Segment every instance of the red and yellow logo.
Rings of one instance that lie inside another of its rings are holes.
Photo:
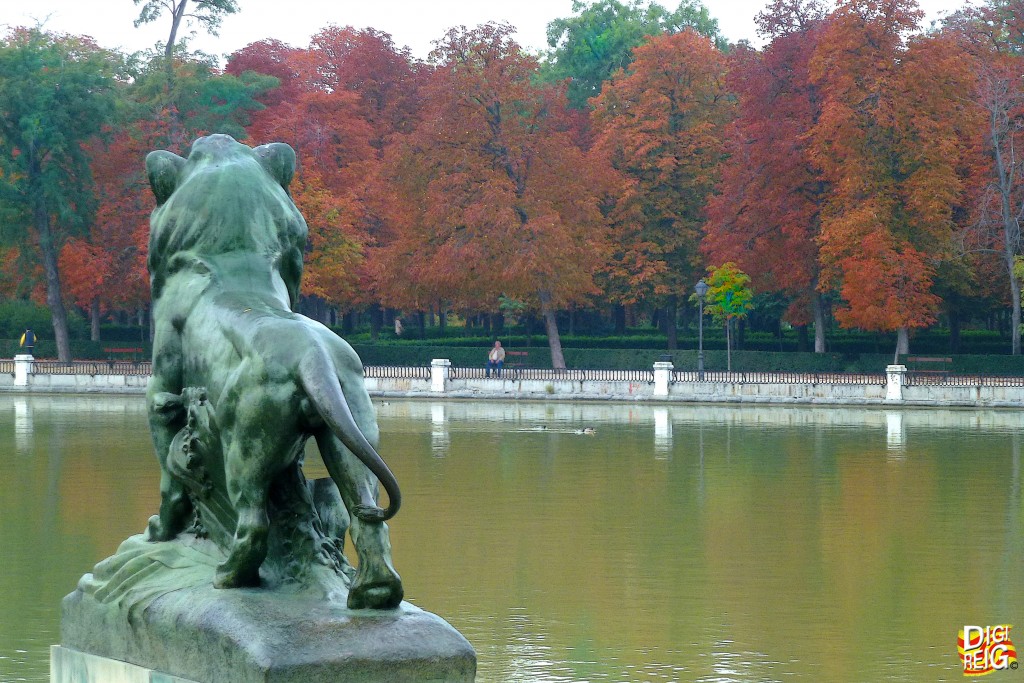
[[[984,626],[966,625],[958,634],[958,652],[962,662],[965,676],[982,676],[998,671],[1018,668],[1016,650],[1009,636],[1011,625]]]

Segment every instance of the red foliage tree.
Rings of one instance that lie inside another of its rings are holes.
[[[419,67],[406,49],[397,49],[388,35],[371,29],[359,30],[330,26],[314,36],[308,49],[297,50],[271,40],[255,43],[234,54],[228,65],[228,72],[252,70],[278,77],[282,85],[264,97],[265,110],[254,115],[247,132],[258,141],[284,141],[295,147],[300,161],[291,193],[310,226],[310,248],[307,257],[303,292],[344,308],[371,302],[375,295],[364,268],[366,248],[387,238],[375,201],[384,193],[378,186],[377,164],[394,135],[412,128],[418,106]]]
[[[738,97],[738,113],[725,134],[726,156],[716,194],[708,202],[708,221],[702,247],[712,263],[734,261],[751,276],[758,291],[783,293],[792,301],[785,318],[798,326],[814,321],[816,353],[825,351],[825,307],[819,290],[820,272],[817,238],[820,228],[820,213],[829,186],[811,159],[810,133],[821,115],[820,91],[809,79],[809,64],[827,26],[825,12],[819,3],[796,0],[778,0],[758,17],[761,32],[773,39],[761,52],[741,47],[731,53],[728,87]]]

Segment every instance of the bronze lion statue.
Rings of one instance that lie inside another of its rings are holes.
[[[225,135],[213,135],[196,140],[187,159],[163,150],[151,153],[145,162],[157,205],[152,214],[149,253],[154,319],[153,375],[147,393],[151,431],[161,468],[161,506],[150,522],[146,537],[154,542],[171,540],[186,530],[219,541],[227,558],[217,566],[213,585],[222,588],[257,586],[272,573],[268,567],[273,559],[282,577],[302,575],[294,556],[304,552],[317,563],[334,567],[347,581],[349,608],[395,608],[403,598],[402,582],[392,566],[387,520],[396,513],[402,501],[397,481],[377,452],[379,436],[373,407],[365,388],[361,361],[349,345],[324,326],[292,311],[299,293],[307,226],[287,192],[295,167],[295,151],[280,142],[251,148]],[[314,438],[332,481],[307,482],[300,471],[307,439]],[[354,576],[339,548],[347,528],[360,562]],[[378,507],[378,481],[388,494],[388,508]]]

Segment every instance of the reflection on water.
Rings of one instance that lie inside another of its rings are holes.
[[[887,447],[893,455],[902,455],[905,451],[905,435],[903,423],[904,415],[902,411],[885,411]]]
[[[475,644],[481,681],[621,681],[932,680],[960,678],[955,635],[964,624],[1020,623],[1024,577],[1020,452],[1022,424],[1020,412],[530,403],[394,401],[378,405],[383,453],[402,484],[405,504],[392,524],[395,558],[412,602],[446,617]],[[123,538],[142,529],[157,503],[157,478],[140,398],[17,397],[0,395],[0,543],[6,563],[0,577],[0,680],[46,680],[46,647],[57,640],[58,601],[96,561],[110,554]],[[312,457],[306,468],[312,477],[325,475]]]

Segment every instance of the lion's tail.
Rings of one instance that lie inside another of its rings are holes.
[[[299,365],[299,375],[302,386],[313,404],[331,430],[342,442],[371,472],[380,482],[390,498],[386,510],[374,505],[358,505],[351,512],[365,522],[383,522],[393,517],[398,511],[401,504],[401,493],[396,479],[387,465],[366,438],[357,425],[345,398],[334,368],[323,348],[314,348],[307,353]],[[328,462],[325,455],[325,463],[339,487],[340,463]]]

